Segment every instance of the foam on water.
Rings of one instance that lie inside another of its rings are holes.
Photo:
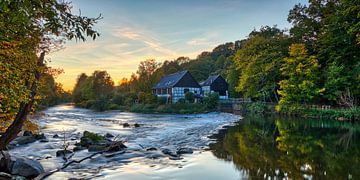
[[[66,141],[73,144],[81,138],[81,133],[85,130],[101,134],[110,133],[126,141],[129,149],[135,149],[117,157],[107,158],[100,156],[78,165],[70,166],[67,170],[71,175],[65,173],[64,177],[72,176],[81,177],[97,176],[101,173],[95,169],[108,169],[111,167],[123,166],[130,163],[171,164],[179,164],[171,161],[164,157],[157,159],[149,159],[146,151],[135,151],[142,147],[154,147],[158,149],[167,148],[173,150],[183,147],[189,147],[197,151],[206,148],[208,144],[213,141],[208,137],[216,132],[224,126],[229,125],[239,121],[240,117],[232,114],[215,112],[213,113],[189,115],[165,115],[141,114],[115,111],[101,112],[96,112],[67,105],[62,105],[44,110],[45,116],[38,117],[36,120],[41,126],[41,130],[47,137],[49,141],[45,143],[37,142],[28,145],[20,146],[10,151],[13,154],[30,157],[37,159],[42,163],[46,170],[50,170],[62,166],[63,160],[55,156],[56,151],[62,148],[63,142],[63,138],[51,138],[55,134],[66,137]],[[87,150],[75,153],[74,159],[80,158],[90,154]],[[140,124],[140,128],[123,128],[122,123],[136,124]],[[63,172],[57,175],[64,174]]]

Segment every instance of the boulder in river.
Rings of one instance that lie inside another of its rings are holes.
[[[85,150],[86,148],[87,147],[79,146],[75,146],[73,149],[74,152],[82,150]]]
[[[98,135],[98,134],[87,131],[84,131],[83,136],[84,137],[81,137],[80,141],[80,145],[85,147],[89,147],[91,145],[105,143],[109,142],[110,141],[106,140],[104,136]]]
[[[102,144],[94,144],[89,146],[88,149],[89,152],[94,151],[102,151],[113,152],[122,150],[126,148],[128,148],[120,141],[116,141],[114,142],[110,142]]]
[[[175,152],[179,155],[184,154],[192,154],[193,152],[194,151],[190,148],[180,148]]]
[[[21,145],[31,143],[36,141],[35,137],[33,136],[20,136],[16,138],[9,144],[16,145]]]
[[[135,129],[136,128],[140,127],[140,124],[136,123],[134,125]]]
[[[124,122],[123,127],[126,128],[130,127],[130,124],[129,123],[125,123]]]
[[[59,138],[61,137],[57,134],[53,135],[53,138]]]
[[[30,131],[24,131],[23,134],[23,136],[33,136],[33,133]]]
[[[35,139],[40,140],[46,139],[46,136],[42,133],[40,134],[36,134],[34,135]]]
[[[16,175],[27,177],[34,177],[44,172],[44,170],[42,166],[39,162],[35,160],[22,157],[18,157],[12,156],[11,155],[10,160],[7,161],[7,168],[10,174],[15,175]]]
[[[169,149],[164,149],[163,148],[162,153],[173,157],[177,157],[178,155],[174,153],[174,152]]]
[[[109,133],[106,133],[105,136],[107,138],[113,138],[115,136]]]
[[[63,156],[67,156],[65,155],[70,154],[74,153],[70,150],[59,150],[56,152],[56,156],[58,157]]]

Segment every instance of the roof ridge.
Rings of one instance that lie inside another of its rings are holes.
[[[179,79],[174,83],[174,87],[182,78],[182,76],[183,78],[185,74],[189,72],[186,70],[183,71],[180,71],[179,74],[182,73],[183,73]]]

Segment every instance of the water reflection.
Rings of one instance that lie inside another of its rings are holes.
[[[232,161],[238,170],[247,172],[250,178],[255,178],[274,177],[281,178],[288,177],[294,179],[312,178],[319,179],[327,178],[336,179],[360,179],[360,142],[358,141],[360,136],[360,128],[359,124],[322,120],[288,119],[271,117],[247,116],[237,125],[221,131],[216,136],[218,142],[210,145],[211,150],[216,157],[228,161]]]

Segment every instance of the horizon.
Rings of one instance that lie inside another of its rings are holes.
[[[210,2],[204,1],[169,2],[165,1],[139,1],[135,3],[130,1],[107,1],[107,3],[99,3],[95,1],[75,0],[73,4],[73,12],[78,12],[81,8],[81,14],[86,16],[95,17],[102,13],[102,18],[95,28],[100,32],[100,37],[94,41],[89,39],[85,42],[77,42],[71,41],[64,45],[65,49],[50,54],[50,67],[63,69],[64,73],[57,77],[56,82],[62,83],[64,90],[71,91],[75,84],[77,78],[80,73],[90,74],[95,70],[107,70],[116,85],[123,78],[129,78],[131,74],[136,72],[139,62],[148,59],[154,59],[158,62],[175,59],[181,56],[185,56],[193,59],[203,51],[210,51],[218,45],[243,39],[253,30],[267,25],[272,26],[276,25],[281,29],[288,29],[291,24],[287,22],[287,16],[290,9],[297,3],[305,4],[308,2],[301,0],[293,0],[279,3],[275,0],[267,1],[235,1],[229,0],[225,1],[215,0]]]

